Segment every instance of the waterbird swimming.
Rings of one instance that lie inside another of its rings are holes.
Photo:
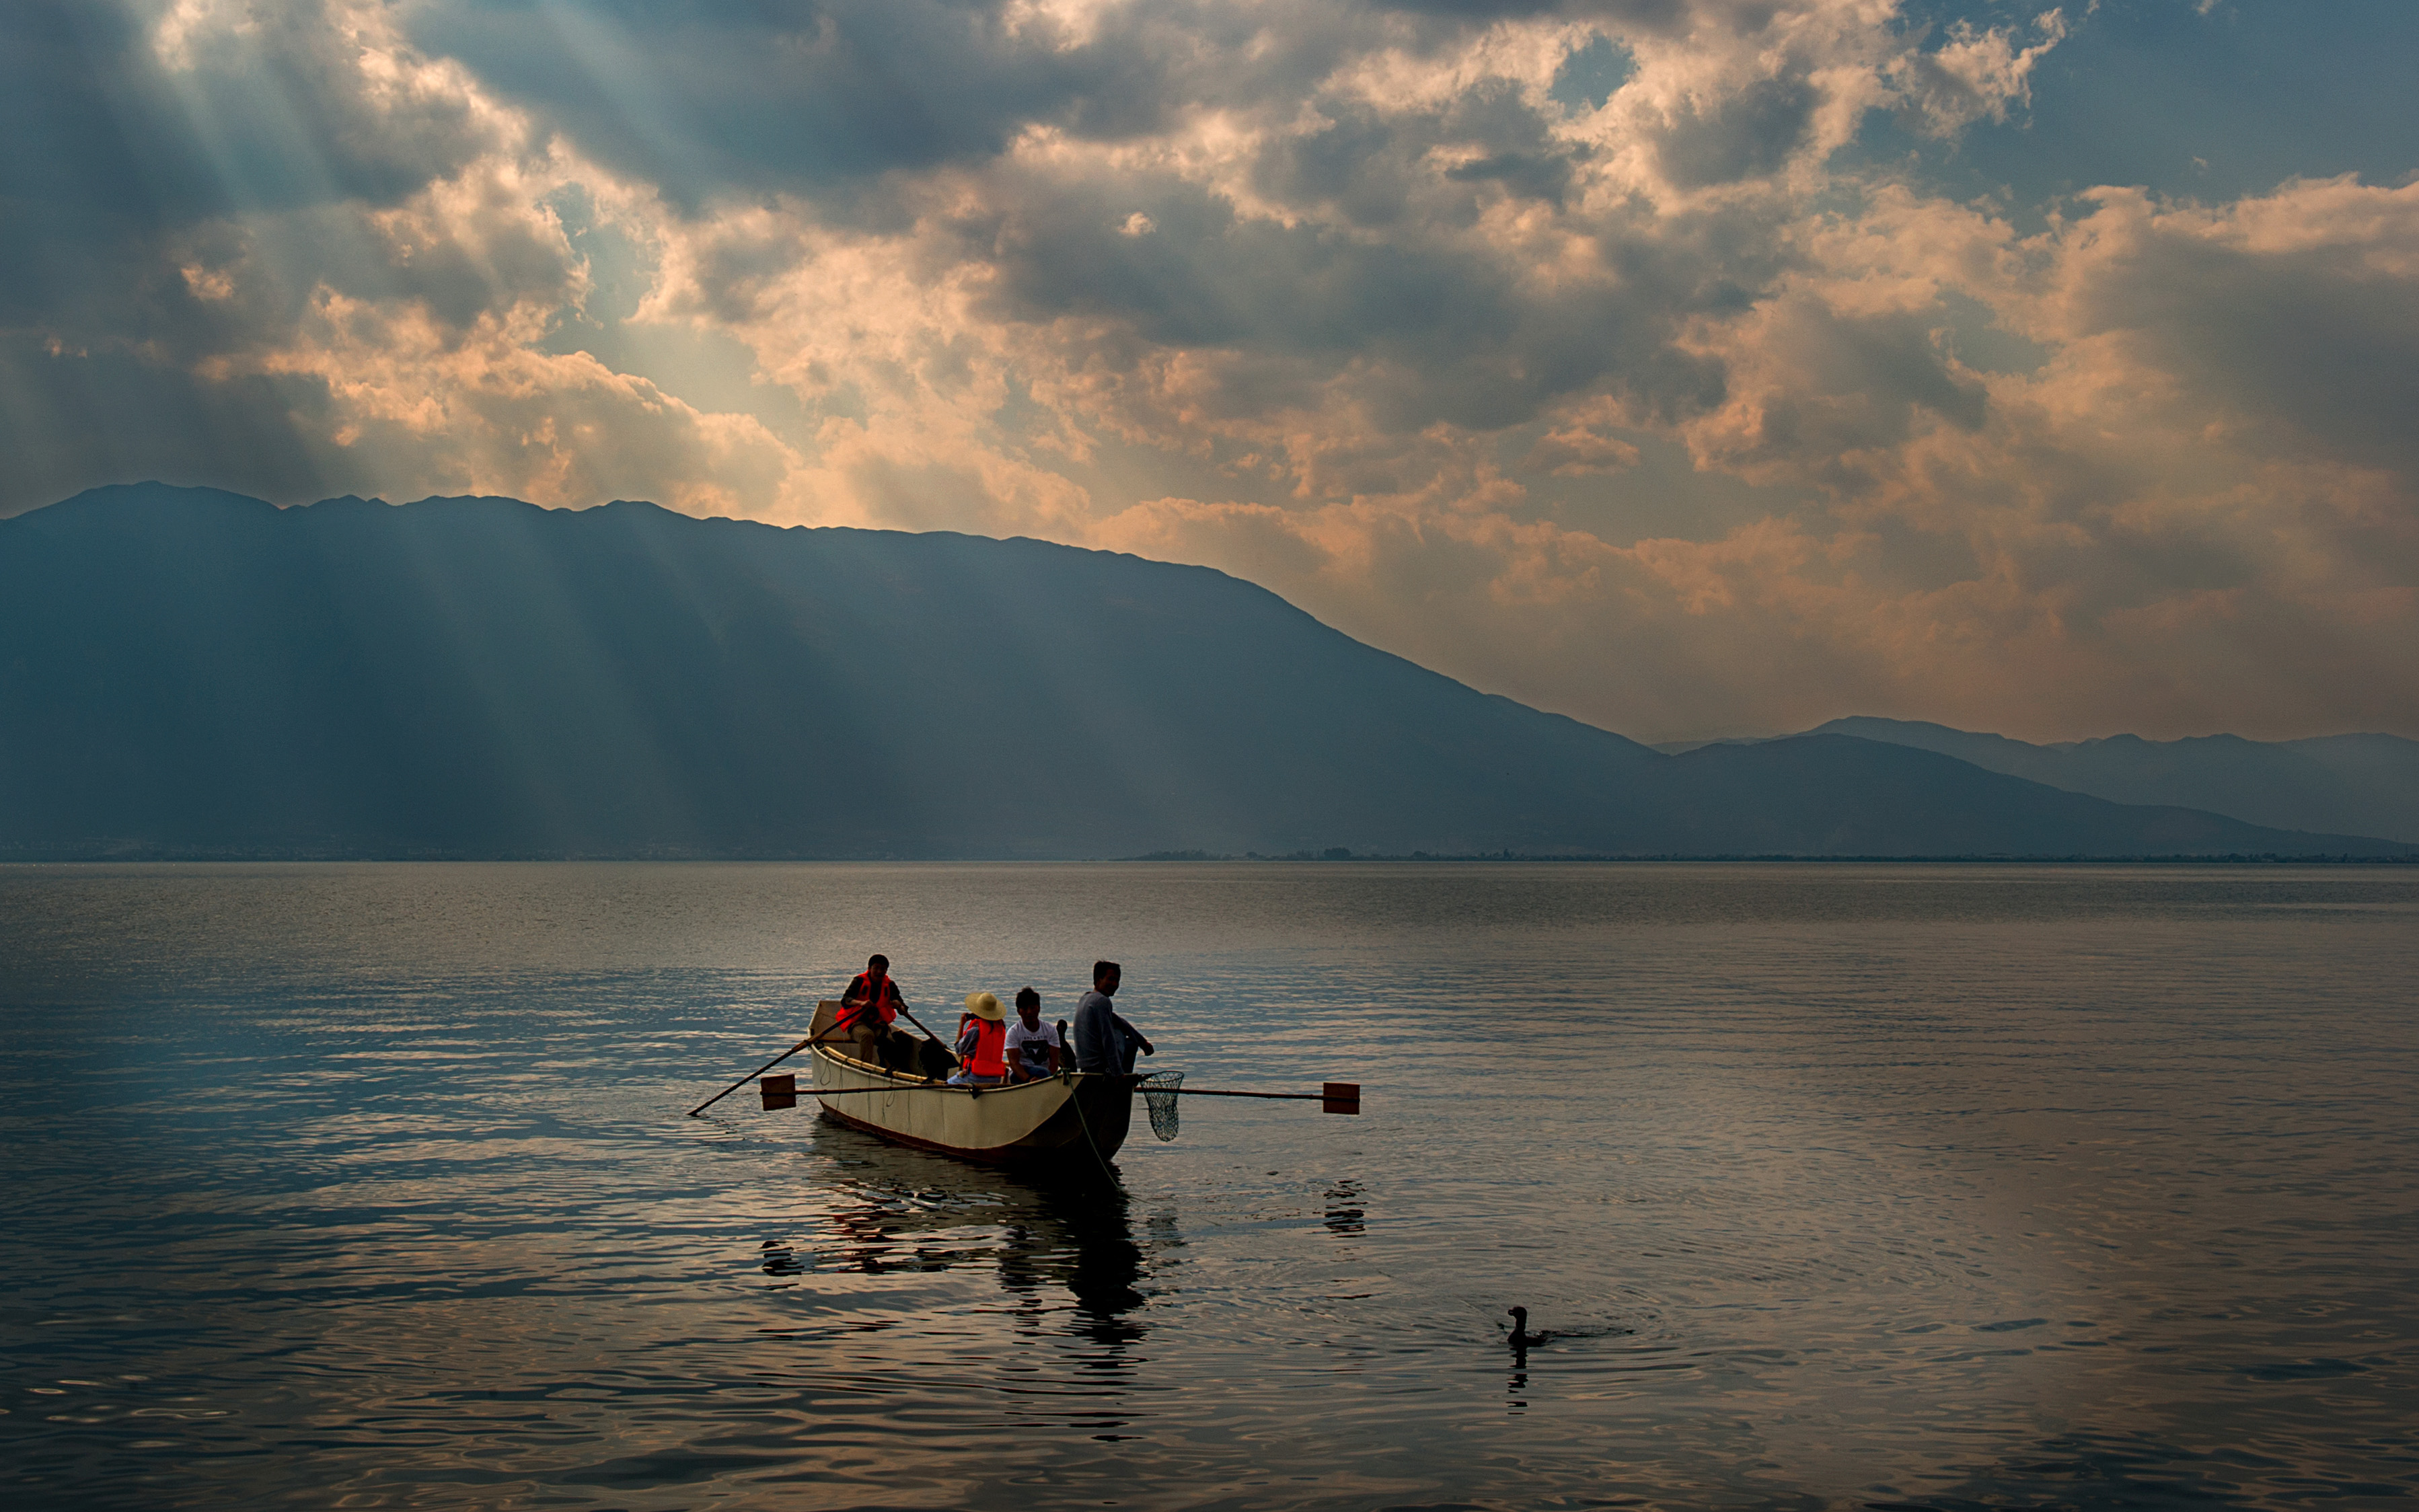
[[[1561,1335],[1551,1331],[1530,1332],[1527,1327],[1527,1308],[1516,1305],[1507,1311],[1516,1321],[1508,1341],[1513,1350],[1521,1350],[1545,1344]]]

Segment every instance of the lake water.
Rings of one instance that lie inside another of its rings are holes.
[[[596,865],[0,868],[0,1126],[7,1130],[0,1321],[0,1490],[10,1507],[2179,1507],[2383,1504],[2419,1492],[2419,868],[1131,864],[1086,866]],[[1043,1188],[733,1096],[699,1120],[684,1110],[781,1047],[874,948],[936,1027],[967,991],[1035,985],[1062,1017],[1096,954],[1126,963],[1125,1009],[1194,1086],[1303,1090],[1332,1077],[1365,1084],[1358,1119],[1302,1103],[1188,1099],[1173,1144],[1137,1123],[1116,1182]],[[1515,1359],[1502,1313],[1517,1303],[1565,1337]]]

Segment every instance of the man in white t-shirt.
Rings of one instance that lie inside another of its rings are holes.
[[[1056,1028],[1040,1022],[1040,997],[1037,991],[1027,986],[1020,990],[1014,998],[1018,1018],[1006,1031],[1005,1052],[1010,1082],[1031,1081],[1055,1074],[1059,1070],[1061,1051]]]

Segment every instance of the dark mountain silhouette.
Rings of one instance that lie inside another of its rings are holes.
[[[2263,743],[2226,733],[2154,742],[2131,734],[2042,746],[1923,722],[1856,717],[1830,721],[1815,731],[1937,751],[1991,770],[2122,803],[2180,805],[2276,827],[2367,834],[2419,842],[2419,742],[2384,734],[2348,734]]]
[[[1098,856],[1171,850],[1591,854],[2404,854],[2411,846],[2270,830],[2185,810],[2124,808],[1894,745],[1828,735],[1669,758],[1616,735],[1476,691],[1336,633],[1267,592],[1215,572],[1035,542],[698,520],[639,502],[562,513],[497,499],[432,500],[399,507],[347,497],[289,511],[232,494],[146,485],[102,489],[0,523],[0,855],[400,855],[511,856]]]

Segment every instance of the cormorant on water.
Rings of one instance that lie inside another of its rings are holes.
[[[1527,1308],[1516,1305],[1507,1311],[1516,1320],[1508,1341],[1512,1349],[1523,1351],[1529,1348],[1544,1345],[1560,1335],[1550,1331],[1530,1332],[1527,1327]]]

